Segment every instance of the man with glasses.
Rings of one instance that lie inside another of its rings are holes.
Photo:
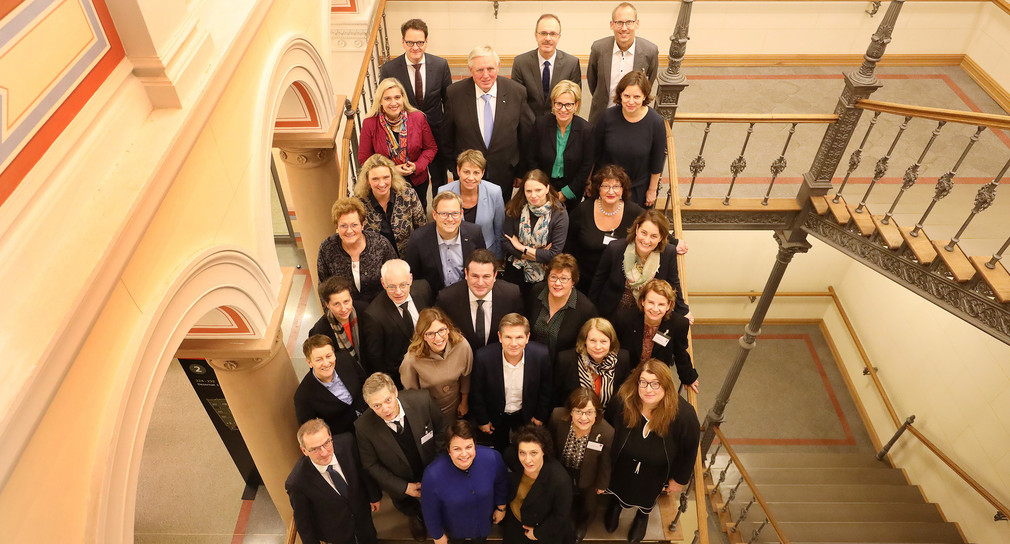
[[[362,475],[361,466],[352,436],[346,433],[332,436],[328,425],[321,419],[313,419],[302,424],[297,433],[298,442],[304,457],[300,458],[291,471],[285,483],[297,531],[303,544],[317,544],[324,542],[335,544],[374,544],[378,541],[370,512],[379,511],[381,493],[377,486]]]
[[[555,85],[564,80],[569,80],[581,86],[582,73],[579,58],[556,49],[561,35],[561,26],[559,18],[552,14],[543,14],[537,21],[534,35],[538,48],[514,57],[510,78],[526,87],[526,100],[533,113],[538,116],[551,110],[550,94]]]
[[[370,376],[363,385],[363,396],[370,409],[355,422],[361,459],[365,470],[390,497],[395,508],[408,517],[409,530],[416,541],[424,541],[427,537],[421,509],[421,481],[424,470],[445,447],[445,424],[440,410],[426,389],[407,390],[399,393],[389,375],[380,372]]]
[[[643,38],[636,38],[636,32],[639,26],[637,10],[631,3],[622,2],[613,11],[610,26],[615,36],[598,39],[592,45],[587,70],[587,81],[592,97],[589,119],[590,123],[594,123],[607,107],[614,103],[614,94],[617,84],[624,75],[635,70],[641,70],[646,73],[650,82],[654,84],[657,78],[659,53],[657,45]]]
[[[418,278],[426,280],[436,296],[443,287],[453,284],[463,279],[463,264],[474,250],[487,248],[481,228],[474,224],[463,221],[462,200],[458,194],[447,190],[436,195],[432,202],[432,214],[434,221],[414,230],[407,245],[406,260]]]
[[[361,393],[361,389],[365,374],[347,351],[334,349],[334,345],[328,336],[317,334],[309,337],[303,344],[303,352],[310,370],[304,377],[296,390],[294,397],[295,416],[300,424],[312,419],[321,418],[327,423],[328,427],[338,434],[353,431],[354,420],[366,409]]]
[[[420,19],[410,19],[401,25],[402,43],[406,54],[391,59],[380,67],[379,80],[391,77],[397,78],[407,91],[406,97],[411,105],[423,112],[435,138],[438,147],[442,148],[441,129],[448,86],[452,83],[450,69],[446,59],[426,53],[428,30],[426,23]],[[429,166],[432,194],[437,193],[437,189],[446,183],[449,166],[437,156]]]
[[[371,372],[384,372],[392,376],[398,388],[402,388],[399,378],[399,367],[411,341],[420,311],[432,305],[433,297],[431,289],[427,282],[423,280],[414,281],[409,264],[405,260],[394,259],[384,262],[379,272],[384,293],[379,293],[365,311],[366,318],[364,330],[365,360],[369,363]]]

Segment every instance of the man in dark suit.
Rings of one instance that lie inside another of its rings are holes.
[[[325,312],[309,331],[308,336],[320,334],[329,337],[336,351],[346,351],[357,364],[363,377],[367,364],[363,359],[362,328],[361,324],[367,304],[359,300],[353,300],[351,293],[351,282],[345,278],[332,276],[319,285],[319,296]]]
[[[561,33],[560,19],[554,14],[544,14],[538,19],[535,29],[535,37],[538,48],[514,57],[510,79],[526,87],[526,99],[534,115],[538,116],[551,111],[550,93],[561,80],[569,80],[581,86],[582,72],[580,62],[578,58],[557,49]]]
[[[486,248],[481,228],[475,224],[463,221],[462,202],[459,195],[450,191],[445,191],[436,195],[432,202],[432,213],[434,222],[413,231],[406,250],[406,260],[410,265],[412,272],[429,284],[433,292],[437,295],[443,287],[453,284],[463,279],[463,264],[475,250]]]
[[[634,70],[641,70],[646,73],[650,82],[655,84],[658,74],[659,50],[655,44],[643,38],[636,38],[635,34],[639,26],[637,10],[633,5],[627,2],[622,2],[613,11],[610,26],[615,36],[598,39],[592,44],[587,69],[587,81],[592,97],[589,122],[594,123],[607,107],[613,104],[614,92],[618,82],[624,75]]]
[[[420,19],[410,19],[401,25],[402,43],[406,54],[391,59],[380,67],[379,80],[391,77],[397,78],[407,91],[406,97],[411,105],[423,112],[435,138],[438,147],[442,149],[441,129],[446,99],[446,90],[452,82],[450,69],[446,59],[426,53],[428,30],[426,23]],[[436,194],[439,187],[445,184],[447,179],[447,172],[455,162],[445,163],[439,156],[429,166],[432,194]]]
[[[305,376],[296,390],[294,397],[296,416],[300,424],[317,417],[323,419],[336,434],[353,432],[353,424],[358,415],[367,409],[360,392],[364,376],[350,355],[346,351],[335,352],[332,342],[329,337],[322,335],[315,335],[309,337],[303,344],[303,351],[310,370]]]
[[[476,351],[471,379],[471,409],[477,424],[482,432],[490,436],[493,447],[501,453],[507,447],[511,431],[531,422],[539,426],[547,421],[551,410],[551,366],[547,348],[535,342],[529,342],[530,330],[529,321],[520,314],[512,313],[502,317],[499,328],[499,344],[492,344]]]
[[[414,329],[420,311],[432,305],[433,297],[431,289],[425,280],[414,281],[409,264],[405,260],[393,259],[383,264],[380,270],[380,277],[385,293],[379,294],[366,309],[365,334],[365,357],[371,366],[370,372],[384,372],[392,376],[398,388],[403,388],[399,376],[399,366],[414,334]]]
[[[357,452],[350,434],[340,434],[332,436],[325,422],[320,419],[313,419],[303,423],[296,434],[303,456],[295,465],[284,484],[293,509],[293,515],[297,531],[303,544],[317,544],[324,542],[335,544],[376,544],[377,538],[371,514],[379,509],[381,493],[376,485],[363,477]]]
[[[497,259],[490,250],[477,249],[465,260],[464,281],[442,288],[436,300],[436,305],[444,311],[462,333],[475,352],[487,344],[502,317],[510,313],[521,313],[524,309],[520,291],[516,285],[504,280],[496,280]]]
[[[445,424],[440,410],[426,389],[404,391],[398,394],[395,384],[389,376],[383,373],[375,373],[364,382],[363,395],[370,409],[355,422],[359,449],[365,470],[390,497],[395,508],[408,517],[409,528],[414,539],[420,542],[426,540],[427,534],[423,521],[420,501],[422,476],[425,468],[436,456],[445,451]]]
[[[453,83],[447,90],[446,114],[443,125],[443,140],[440,149],[446,159],[451,159],[467,148],[481,151],[488,160],[484,178],[501,187],[504,200],[511,198],[515,182],[523,174],[519,171],[521,143],[529,133],[534,120],[533,114],[526,102],[526,91],[523,86],[507,78],[497,76],[501,60],[491,47],[484,45],[471,50],[468,59],[468,66],[472,77]]]

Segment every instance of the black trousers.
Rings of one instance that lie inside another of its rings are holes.
[[[394,507],[399,511],[408,517],[422,517],[422,513],[420,499],[407,495],[403,497],[398,499],[391,499]]]
[[[448,538],[448,544],[485,544],[487,539],[486,536],[482,538],[476,538],[456,539]]]
[[[510,443],[511,433],[527,422],[522,419],[521,412],[516,412],[512,414],[502,414],[500,418],[500,424],[495,425],[491,435],[491,446],[500,453],[503,453]]]

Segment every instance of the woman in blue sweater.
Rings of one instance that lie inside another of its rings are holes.
[[[502,458],[498,452],[488,447],[475,445],[472,425],[461,418],[447,428],[446,435],[448,446],[448,455],[439,456],[425,469],[422,479],[422,510],[426,528],[436,544],[457,544],[468,540],[474,544],[482,544],[487,538],[492,523],[497,524],[504,518],[508,491],[508,474]]]

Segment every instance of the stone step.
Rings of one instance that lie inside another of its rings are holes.
[[[927,543],[964,544],[955,524],[943,522],[900,522],[779,522],[784,535],[792,542],[825,543],[858,543],[862,544],[879,543],[893,544],[898,543],[915,544]],[[748,520],[739,526],[739,530],[745,542],[749,540],[754,530],[760,525],[760,521],[752,521]],[[759,535],[756,542],[779,542],[778,536],[768,523]]]
[[[859,521],[872,522],[895,521],[944,522],[935,504],[924,503],[849,502],[826,502],[814,503],[792,502],[768,502],[771,511],[780,522],[794,521],[817,522],[850,522]]]
[[[759,490],[766,501],[773,502],[833,503],[840,502],[876,502],[899,503],[925,503],[924,499],[917,487],[907,485],[875,484],[858,485],[854,484],[824,485],[772,484],[759,484]],[[743,485],[738,493],[735,503],[744,504],[750,499],[750,493]],[[724,484],[724,489],[730,489]]]
[[[840,468],[844,467],[853,468],[891,468],[885,462],[877,461],[873,453],[746,453],[738,454],[744,466],[748,471],[754,468]],[[729,456],[719,455],[716,462],[716,467],[725,466]]]
[[[765,484],[877,484],[901,486],[907,485],[904,475],[900,470],[889,468],[851,468],[847,467],[835,468],[751,468],[746,469],[757,486],[761,487]]]

